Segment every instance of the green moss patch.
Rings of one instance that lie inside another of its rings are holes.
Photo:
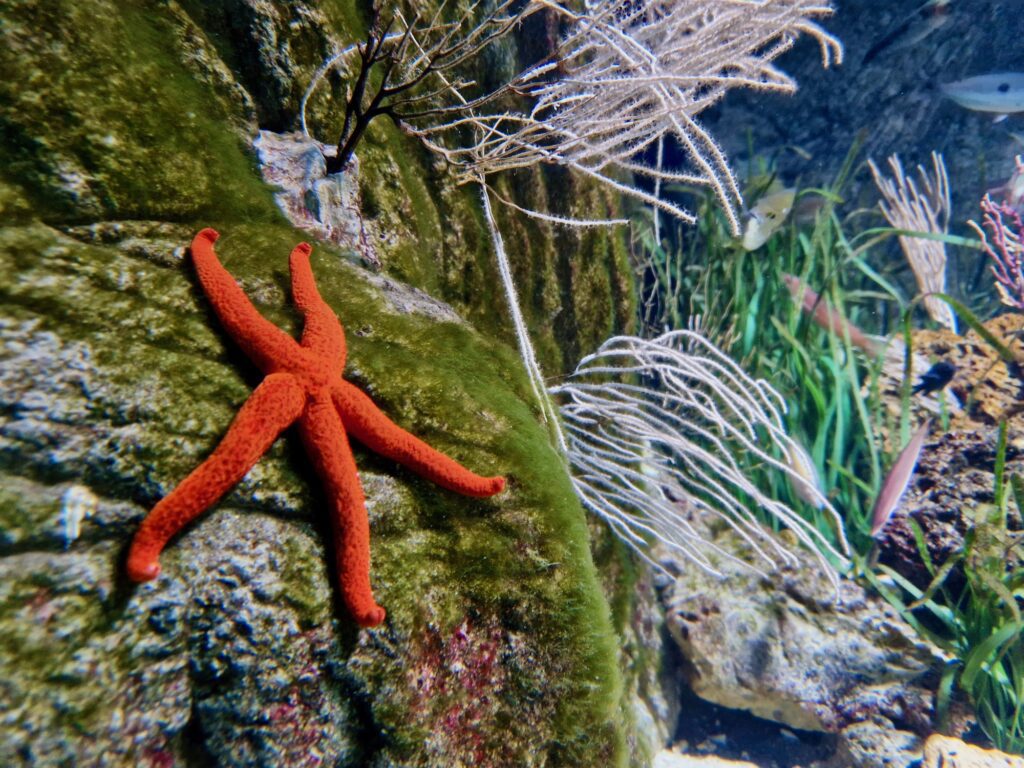
[[[506,474],[510,489],[493,500],[471,500],[440,490],[380,457],[356,448],[373,527],[372,580],[390,620],[380,631],[357,633],[338,605],[326,610],[320,580],[334,576],[307,531],[326,532],[320,485],[292,434],[284,435],[227,499],[239,511],[292,519],[303,534],[266,543],[288,595],[280,601],[308,631],[335,631],[347,658],[333,683],[336,694],[359,702],[363,743],[405,766],[443,764],[443,755],[500,754],[512,766],[535,760],[552,765],[620,765],[626,763],[615,633],[590,554],[586,522],[563,466],[541,424],[511,338],[475,191],[457,187],[393,126],[380,125],[363,147],[361,173],[372,210],[390,234],[384,270],[451,303],[473,326],[402,312],[345,253],[316,244],[312,263],[321,291],[349,332],[348,376],[400,425],[479,472]],[[17,374],[0,380],[6,419],[0,426],[0,469],[25,480],[17,489],[81,481],[106,501],[146,510],[210,453],[261,376],[219,327],[192,274],[184,248],[199,227],[213,226],[223,233],[216,250],[265,317],[295,335],[302,324],[290,300],[287,254],[305,235],[285,224],[236,129],[246,118],[221,86],[197,77],[180,56],[181,20],[160,4],[103,1],[4,3],[0,0],[0,65],[8,75],[0,89],[6,107],[0,113],[0,205],[7,225],[0,230],[0,298],[5,360],[18,360]],[[101,642],[117,659],[100,665],[118,702],[148,702],[156,688],[135,673],[148,661],[133,657],[133,643],[146,632],[124,618],[130,602],[118,594],[125,534],[116,528],[94,530],[65,557],[53,557],[53,583],[14,584],[4,594],[4,664],[33,666],[18,694],[45,709],[46,664],[32,655],[32,605],[50,600],[48,590],[73,590],[81,555],[87,559],[89,589],[67,601],[67,615],[80,633],[60,646],[69,659]],[[624,319],[622,235],[588,236],[594,258],[560,261],[560,238],[544,227],[502,214],[526,297],[524,304],[552,373]],[[195,596],[190,578],[231,579],[230,558],[193,528],[175,541],[159,588]],[[26,526],[46,516],[39,504],[0,497],[0,525]],[[73,724],[84,737],[108,726],[95,689],[82,688],[100,704]],[[197,576],[177,560],[186,553],[219,564]],[[184,648],[170,642],[168,665],[180,675],[188,666]],[[447,722],[481,739],[437,741]],[[359,14],[340,1],[325,10],[353,25]],[[314,41],[296,54],[307,68],[324,41]],[[237,43],[211,29],[212,48],[223,52]],[[202,645],[209,627],[196,625],[193,645]]]

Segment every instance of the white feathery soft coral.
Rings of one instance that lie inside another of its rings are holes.
[[[884,199],[878,204],[890,225],[897,229],[937,235],[947,234],[951,207],[948,177],[941,153],[932,152],[933,175],[929,175],[922,166],[918,166],[921,188],[917,186],[912,178],[905,175],[898,156],[894,154],[887,160],[894,175],[892,179],[885,178],[872,159],[868,161],[875,183]],[[946,274],[946,251],[943,241],[900,234],[899,243],[912,268],[920,291],[924,296],[924,307],[933,320],[951,330],[956,330],[956,320],[951,308],[939,298],[930,294],[945,292]]]
[[[414,131],[461,169],[464,180],[476,181],[499,171],[545,163],[565,166],[685,222],[694,222],[694,215],[634,182],[631,177],[646,177],[655,183],[674,182],[711,187],[722,205],[734,234],[739,234],[740,190],[723,150],[695,118],[700,112],[719,101],[729,89],[744,88],[789,93],[797,89],[794,81],[771,62],[791,47],[800,33],[811,35],[820,43],[824,67],[842,61],[841,43],[810,20],[833,12],[828,4],[806,0],[683,2],[679,0],[643,0],[625,5],[615,0],[595,0],[577,14],[558,2],[539,2],[568,21],[568,30],[555,52],[513,79],[504,90],[526,96],[532,105],[530,111],[487,114],[478,108],[452,107],[450,120],[415,126]],[[666,138],[673,138],[686,153],[689,169],[677,172],[647,165],[636,159],[645,149]],[[447,149],[434,142],[434,136],[473,127],[474,142]]]
[[[839,516],[818,489],[786,460],[799,447],[785,432],[782,417],[786,407],[781,397],[765,380],[755,380],[701,334],[690,331],[672,331],[652,340],[626,336],[610,338],[597,352],[583,359],[569,381],[550,390],[563,401],[560,410],[568,437],[568,450],[576,491],[586,507],[604,519],[616,534],[658,568],[648,553],[649,541],[657,541],[709,572],[717,574],[715,558],[737,561],[736,554],[724,551],[691,526],[680,504],[725,521],[743,540],[754,557],[749,567],[795,564],[798,559],[755,517],[755,509],[785,525],[816,557],[835,585],[839,585],[834,563],[841,563],[848,548]],[[806,493],[810,502],[830,515],[842,552],[836,550],[821,532],[789,506],[767,495],[744,473],[741,456],[783,474]]]

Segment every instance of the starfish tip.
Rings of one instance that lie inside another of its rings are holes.
[[[141,563],[129,561],[127,569],[127,573],[130,579],[135,582],[141,582],[150,581],[156,579],[162,569],[156,560]]]
[[[207,240],[211,244],[215,242],[219,237],[219,233],[212,228],[207,227],[196,234],[193,240],[194,243],[201,239]]]
[[[361,627],[368,628],[377,626],[383,622],[387,612],[379,606],[375,606],[355,617],[357,622]]]

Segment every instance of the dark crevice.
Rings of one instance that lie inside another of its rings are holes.
[[[750,761],[762,768],[795,768],[829,760],[836,755],[840,739],[836,735],[790,728],[775,722],[759,718],[745,711],[726,708],[700,699],[689,687],[683,687],[680,698],[681,712],[674,738],[675,742],[686,741],[690,753],[713,754],[717,758]]]
[[[187,768],[209,768],[218,764],[217,760],[206,746],[206,738],[199,716],[193,704],[190,718],[180,735],[181,755]]]

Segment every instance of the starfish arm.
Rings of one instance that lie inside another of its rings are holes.
[[[317,472],[323,480],[330,507],[331,525],[340,591],[347,608],[359,625],[365,627],[378,625],[384,620],[385,612],[374,600],[369,578],[370,564],[370,532],[364,497],[353,456],[340,418],[325,392],[322,397],[314,398],[299,422],[304,444]]]
[[[282,432],[299,417],[305,404],[305,390],[290,374],[270,374],[254,391],[242,407],[214,452],[151,510],[136,533],[130,548],[127,561],[127,573],[133,581],[141,582],[156,578],[160,571],[158,557],[169,539],[205,510],[214,504],[245,475]]]
[[[371,450],[400,463],[419,475],[447,489],[464,495],[476,497],[489,497],[502,491],[506,480],[500,476],[486,477],[475,474],[457,462],[396,425],[381,412],[367,395],[346,381],[337,381],[332,384],[331,395],[346,430],[361,443]]]
[[[220,234],[209,227],[199,232],[192,241],[191,252],[198,278],[205,294],[226,331],[261,370],[268,373],[278,369],[285,361],[295,359],[299,351],[298,345],[294,339],[260,315],[233,277],[221,264],[214,250],[214,243]]]
[[[339,377],[343,371],[346,354],[346,347],[344,334],[340,321],[321,296],[316,285],[310,263],[311,246],[306,243],[301,243],[292,251],[289,261],[292,280],[292,292],[295,304],[304,313],[305,323],[301,341],[301,346],[317,354],[327,365],[334,367]]]

